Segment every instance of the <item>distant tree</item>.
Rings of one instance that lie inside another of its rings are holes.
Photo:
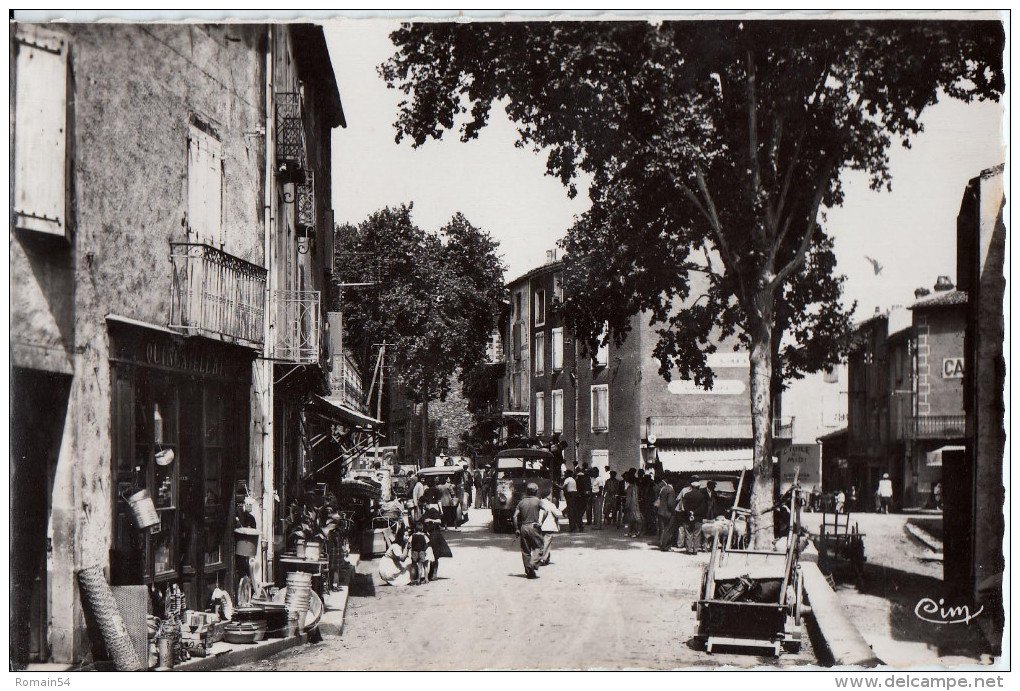
[[[518,125],[521,144],[547,150],[547,172],[560,178],[572,197],[580,170],[591,176],[592,211],[565,243],[572,252],[601,252],[603,285],[588,297],[593,325],[608,318],[618,339],[625,334],[625,315],[648,309],[665,326],[655,353],[704,386],[713,381],[705,356],[712,348],[704,335],[715,325],[739,330],[750,351],[750,403],[754,443],[753,508],[762,513],[772,502],[771,396],[776,383],[773,360],[784,333],[794,336],[783,366],[793,374],[813,365],[812,340],[824,329],[841,330],[844,320],[828,295],[811,295],[808,276],[831,276],[831,243],[819,226],[819,209],[843,203],[842,171],[865,170],[874,188],[889,187],[888,151],[894,139],[904,143],[922,129],[921,112],[944,95],[963,100],[998,98],[1004,89],[1002,62],[1004,31],[1000,21],[777,21],[472,22],[407,24],[390,35],[398,51],[380,70],[389,84],[407,93],[396,123],[398,140],[407,135],[417,147],[456,128],[465,142],[477,136],[497,102]],[[691,295],[691,276],[696,272],[710,283],[706,299]],[[817,299],[826,307],[817,318],[810,310]],[[829,279],[822,291],[838,288],[839,279]]]
[[[483,361],[493,319],[505,298],[502,263],[497,254],[498,245],[486,232],[475,227],[459,212],[437,234],[427,233],[412,223],[411,204],[380,210],[355,227],[349,224],[336,228],[335,307],[344,313],[345,337],[367,363],[379,343],[387,343],[387,362],[392,368],[388,376],[396,376],[412,401],[423,404],[446,396],[456,370],[469,371]],[[339,284],[365,282],[378,278],[378,286],[342,290]]]

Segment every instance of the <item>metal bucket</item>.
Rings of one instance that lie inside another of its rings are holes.
[[[144,489],[135,493],[128,498],[128,502],[131,508],[135,521],[139,528],[143,530],[158,525],[160,520],[151,497],[148,491]]]
[[[260,540],[260,534],[258,530],[253,528],[237,528],[234,530],[235,540],[235,555],[248,558],[255,557],[258,552],[258,548]]]
[[[304,552],[304,559],[314,561],[318,561],[321,557],[321,543],[317,541],[306,541]]]

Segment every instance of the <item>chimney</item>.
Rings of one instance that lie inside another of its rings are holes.
[[[949,277],[950,276],[940,275],[933,289],[937,292],[943,292],[953,290],[955,286]]]
[[[931,292],[930,290],[924,287],[919,287],[914,290],[915,299],[920,299],[930,294]]]
[[[553,263],[557,261],[557,249],[550,249],[552,250],[547,250],[546,255],[546,263],[548,264]]]

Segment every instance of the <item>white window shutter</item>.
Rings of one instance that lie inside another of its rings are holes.
[[[58,236],[67,237],[69,231],[67,198],[68,62],[68,41],[63,35],[31,25],[18,25],[16,32],[16,72],[14,142],[14,213],[16,228]]]
[[[193,241],[215,246],[221,243],[222,207],[222,148],[220,142],[199,128],[192,126],[190,130],[188,148],[188,222]]]

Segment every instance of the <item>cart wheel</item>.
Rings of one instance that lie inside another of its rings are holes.
[[[801,626],[803,622],[803,604],[804,596],[803,573],[798,565],[796,579],[795,592],[794,621],[797,626]]]

